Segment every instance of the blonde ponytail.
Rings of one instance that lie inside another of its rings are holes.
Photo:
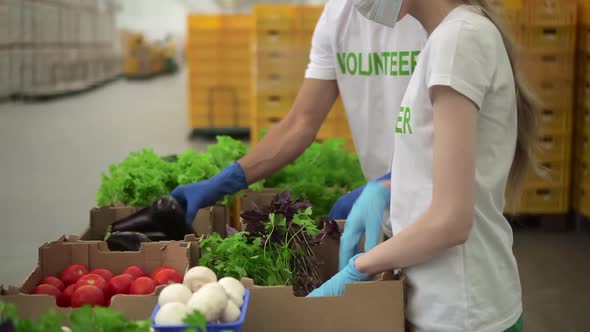
[[[518,129],[516,149],[509,177],[509,190],[513,192],[518,192],[529,168],[538,169],[534,157],[534,147],[536,123],[538,118],[539,104],[527,85],[518,67],[517,51],[516,46],[513,42],[510,34],[504,28],[499,16],[493,6],[486,0],[463,0],[466,4],[480,7],[482,12],[491,22],[495,24],[502,36],[511,64],[514,75],[516,89],[517,107]]]

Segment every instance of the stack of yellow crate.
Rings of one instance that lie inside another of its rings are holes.
[[[252,24],[250,15],[189,15],[188,20],[188,27],[186,51],[186,55],[189,71],[189,124],[195,131],[209,134],[234,133],[238,134],[248,130],[249,124],[251,80],[251,38]]]
[[[542,109],[538,131],[536,156],[545,172],[529,172],[526,182],[526,186],[516,206],[510,208],[511,212],[534,214],[563,214],[569,211],[571,160],[571,145],[573,128],[575,51],[576,47],[577,0],[525,0],[523,8],[522,31],[522,52],[521,66],[533,90],[542,101]]]
[[[314,28],[323,10],[322,6],[288,5],[258,5],[253,8],[254,22],[254,44],[255,54],[253,60],[254,73],[253,78],[251,122],[251,138],[254,145],[259,139],[262,131],[270,128],[282,119],[289,112],[304,78],[305,70],[309,61],[309,55]],[[339,99],[317,135],[318,141],[337,137],[346,139],[350,147],[352,147],[352,139],[342,103]]]
[[[574,159],[572,169],[574,174],[573,203],[574,210],[585,217],[590,217],[590,0],[581,0],[580,13],[579,17],[580,23],[579,28],[577,74],[577,102],[575,116]]]

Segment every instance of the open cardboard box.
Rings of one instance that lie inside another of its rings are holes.
[[[401,332],[405,331],[405,319],[404,310],[405,306],[404,291],[405,280],[403,276],[387,273],[379,276],[373,281],[347,285],[342,296],[332,297],[312,298],[294,297],[292,286],[256,286],[250,278],[242,280],[243,284],[251,290],[251,296],[244,331],[249,332],[323,332],[364,331],[378,331]],[[326,236],[315,250],[316,255],[320,264],[320,274],[323,281],[327,280],[338,272],[339,241]],[[338,221],[340,228],[344,228],[344,221]]]
[[[163,265],[174,269],[183,275],[188,267],[193,267],[198,257],[193,257],[194,247],[198,247],[198,243],[186,242],[162,242],[144,243],[139,252],[110,252],[106,243],[98,241],[79,241],[75,239],[62,239],[42,245],[39,249],[39,259],[37,268],[33,271],[20,287],[0,287],[0,301],[16,304],[20,315],[25,318],[37,319],[53,308],[58,312],[70,312],[71,308],[58,308],[53,297],[45,295],[33,295],[29,294],[45,276],[58,275],[69,265],[75,263],[86,264],[90,270],[96,268],[106,268],[112,271],[115,275],[121,273],[128,267],[132,265],[140,266],[150,273],[156,268]],[[111,308],[121,312],[130,320],[143,320],[148,319],[157,301],[157,295],[117,295],[112,298]],[[156,290],[157,294],[163,285]]]
[[[116,221],[128,216],[140,210],[141,208],[126,206],[110,206],[106,207],[94,208],[90,211],[90,225],[80,236],[80,240],[87,241],[97,240],[101,241],[104,239],[107,228]],[[224,206],[214,206],[200,209],[193,223],[193,228],[198,235],[208,235],[216,232],[225,237],[226,231],[226,226],[229,222],[230,214],[229,208]]]

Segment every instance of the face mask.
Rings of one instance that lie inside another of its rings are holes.
[[[352,0],[353,4],[360,13],[368,19],[377,23],[393,28],[398,19],[400,13],[402,2],[404,0]]]

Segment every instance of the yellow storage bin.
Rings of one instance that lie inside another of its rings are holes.
[[[300,75],[293,75],[274,73],[266,75],[259,75],[256,80],[254,88],[257,94],[296,94],[300,87],[303,81],[303,73]]]
[[[571,109],[555,108],[545,108],[541,110],[539,118],[539,125],[541,126],[541,130],[552,132],[566,132],[571,131],[572,127],[572,121],[573,113]]]
[[[590,52],[590,25],[580,25],[578,26],[578,30],[577,41],[578,49],[584,52]]]
[[[313,32],[315,29],[315,27],[323,12],[324,6],[319,6],[305,5],[301,6],[297,9],[298,15],[298,20],[300,25],[299,30]]]
[[[138,74],[140,70],[139,62],[136,58],[128,56],[126,57],[125,57],[123,62],[124,73],[127,75],[133,76]]]
[[[257,97],[257,100],[255,112],[257,117],[274,118],[282,119],[291,109],[293,105],[295,99],[294,95],[269,94],[267,95],[261,95]]]
[[[297,26],[296,22],[297,12],[297,6],[289,5],[253,5],[254,29],[259,30],[279,30],[284,31],[291,30],[295,30]]]
[[[211,30],[216,31],[220,31],[224,24],[224,19],[222,15],[204,15],[192,14],[187,16],[187,28],[189,34],[194,31]]]
[[[309,62],[307,57],[301,56],[301,53],[282,50],[283,51],[275,51],[259,52],[256,57],[258,72],[264,75],[268,73],[290,73],[293,75],[300,76],[304,75],[308,62]]]
[[[186,45],[186,49],[191,49],[197,50],[201,48],[210,48],[219,46],[223,40],[224,36],[221,30],[217,31],[194,30],[189,32],[187,36]]]
[[[576,48],[576,25],[571,26],[542,26],[524,27],[524,46],[531,50],[552,51],[550,50],[563,51],[569,51],[573,52]]]
[[[573,182],[575,186],[582,186],[590,189],[590,163],[586,161],[582,160],[577,160],[573,163],[572,168],[574,173]]]
[[[498,13],[509,26],[515,27],[520,26],[523,22],[524,17],[523,0],[491,0],[492,6],[493,4]]]
[[[536,170],[530,169],[526,178],[526,184],[531,185],[540,186],[550,184],[550,185],[567,186],[570,184],[570,168],[571,170],[570,160],[553,160],[539,161],[540,169]]]
[[[527,51],[523,58],[522,65],[527,77],[532,80],[547,79],[572,79],[574,76],[575,54],[572,52],[555,52]]]
[[[526,23],[530,25],[549,25],[562,26],[575,25],[577,22],[577,0],[526,0],[526,10],[527,18]]]
[[[559,80],[555,79],[537,79],[529,80],[530,85],[533,90],[541,100],[544,106],[544,107],[553,108],[572,109],[574,104],[574,78],[564,79]]]
[[[535,142],[538,149],[536,152],[537,157],[541,160],[568,160],[571,155],[571,149],[572,133],[570,132],[555,133],[547,132],[541,132],[537,137]]]
[[[289,51],[296,48],[296,44],[297,36],[294,31],[286,30],[258,30],[255,35],[256,51]]]
[[[590,187],[586,185],[582,185],[580,186],[576,186],[573,191],[573,195],[572,204],[575,211],[586,217],[590,217]]]
[[[578,133],[574,147],[575,153],[575,157],[579,160],[586,162],[590,162],[590,135],[589,135],[585,133]]]
[[[579,0],[580,4],[579,11],[579,23],[583,24],[584,25],[590,25],[590,0]]]
[[[547,186],[535,186],[524,189],[520,197],[515,198],[515,203],[509,205],[510,212],[525,214],[554,214],[565,213],[569,211],[570,203],[569,205],[570,187],[545,185]],[[509,197],[509,201],[514,197]]]

